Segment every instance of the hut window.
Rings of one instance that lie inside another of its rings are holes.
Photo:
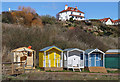
[[[27,57],[25,56],[23,56],[19,59],[22,61],[27,59]]]
[[[32,52],[28,52],[28,56],[32,56]]]
[[[16,55],[16,62],[18,62],[18,55]]]
[[[83,54],[79,55],[81,56],[80,59],[83,60]]]

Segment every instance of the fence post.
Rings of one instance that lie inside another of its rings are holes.
[[[14,65],[12,61],[12,74],[14,74]]]

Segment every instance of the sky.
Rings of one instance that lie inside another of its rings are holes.
[[[75,7],[77,6],[79,10],[85,13],[85,18],[88,19],[98,19],[105,18],[109,17],[115,20],[116,19],[118,18],[118,2],[2,2],[2,11],[8,11],[8,8],[11,8],[11,10],[17,10],[19,5],[20,6],[30,7],[36,10],[36,12],[40,15],[50,15],[56,17],[56,14],[61,11],[65,9],[64,8],[66,4],[70,7]]]

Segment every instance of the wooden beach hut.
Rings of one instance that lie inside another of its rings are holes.
[[[64,59],[63,64],[64,68],[71,69],[73,69],[73,71],[79,70],[80,72],[82,68],[83,70],[84,68],[84,51],[77,48],[67,48],[69,49],[65,49],[64,52],[63,61]]]
[[[103,72],[107,73],[107,72],[104,66],[105,66],[104,61],[105,53],[102,51],[98,49],[89,49],[85,50],[85,67],[89,69],[90,72]]]
[[[110,49],[106,51],[105,56],[105,67],[108,68],[120,69],[120,49]]]
[[[40,50],[39,53],[39,67],[44,69],[45,70],[49,70],[54,71],[59,70],[63,70],[63,50],[55,46],[48,46],[50,47],[46,47]]]
[[[12,56],[11,54],[12,58],[11,56],[12,62],[24,62],[25,66],[24,65],[25,69],[35,69],[36,61],[36,51],[26,47],[21,47],[16,49],[15,49],[11,51]],[[23,63],[19,63],[18,66],[21,67]]]

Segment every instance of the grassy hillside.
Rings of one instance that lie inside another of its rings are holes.
[[[79,48],[85,50],[91,48],[98,48],[104,51],[105,51],[111,48],[118,48],[118,27],[116,26],[107,26],[102,24],[101,22],[93,21],[89,23],[84,21],[72,21],[74,20],[66,21],[59,21],[55,19],[56,18],[48,15],[44,16],[40,16],[36,13],[31,12],[27,12],[22,10],[23,11],[7,12],[2,13],[3,17],[2,18],[3,23],[2,26],[2,31],[3,43],[2,41],[3,47],[3,61],[10,61],[10,51],[13,49],[24,46],[28,46],[31,45],[33,49],[37,51],[37,59],[38,57],[38,51],[43,48],[47,46],[55,45],[61,48],[61,49],[70,48]],[[10,13],[14,13],[14,15],[12,14]],[[15,21],[12,21],[13,20]]]

